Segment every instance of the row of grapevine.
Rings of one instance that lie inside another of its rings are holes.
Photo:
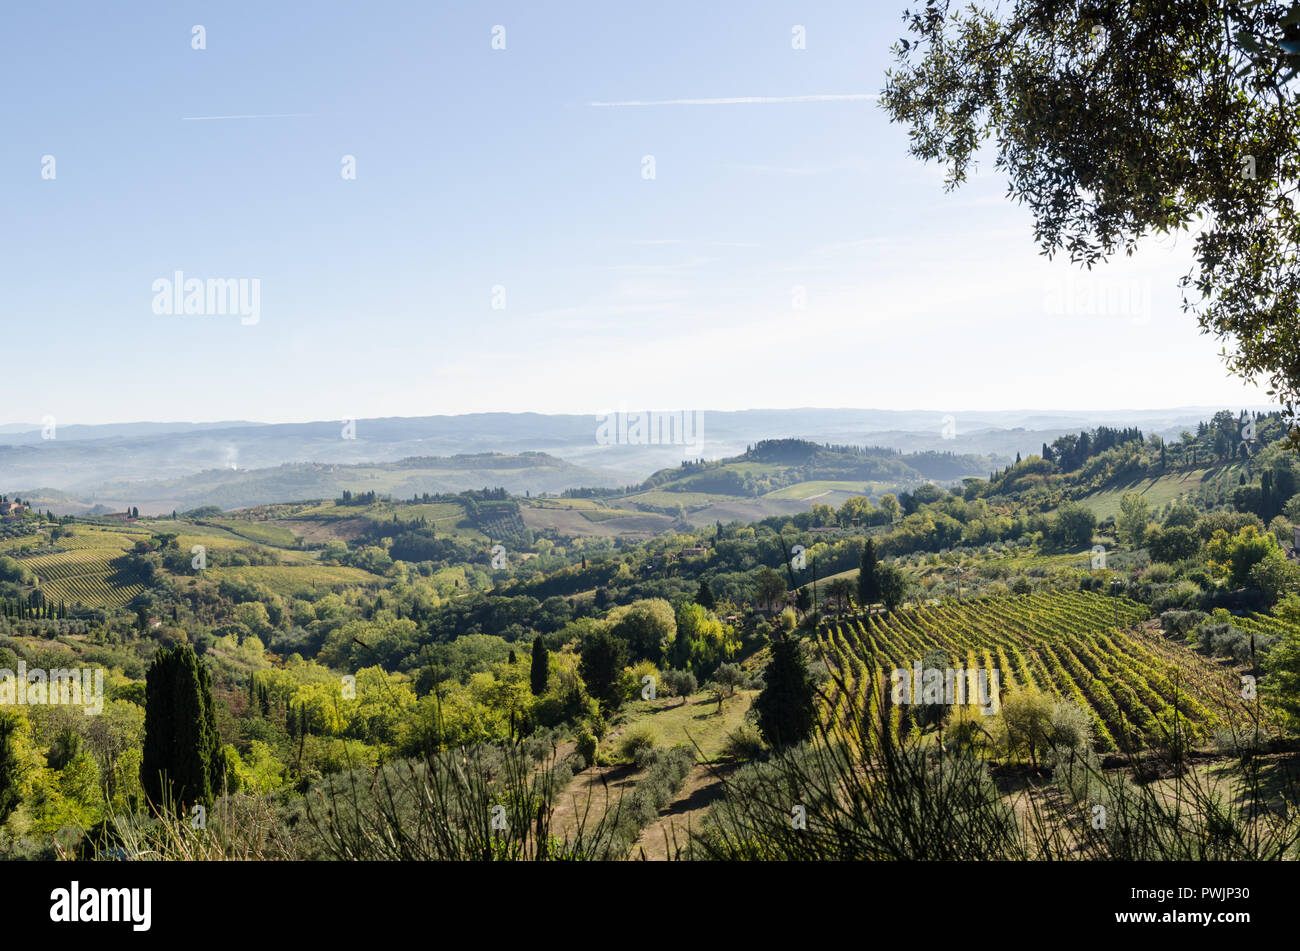
[[[39,580],[39,587],[48,602],[65,602],[69,605],[81,604],[90,607],[121,606],[143,591],[143,586],[137,583],[127,583],[122,579],[121,564],[122,552],[114,549],[77,548],[22,559],[22,564],[31,570]]]
[[[1148,609],[1135,601],[1084,591],[947,602],[836,626],[821,640],[829,664],[836,666],[847,689],[873,684],[869,671],[875,669],[876,684],[888,688],[890,670],[907,669],[933,651],[944,650],[953,667],[999,673],[1003,694],[1034,687],[1075,702],[1091,713],[1096,747],[1103,751],[1149,744],[1169,739],[1175,725],[1194,741],[1206,741],[1217,728],[1250,713],[1240,698],[1240,686],[1235,673],[1141,626]],[[832,705],[834,714],[844,710],[846,699],[838,690]],[[876,690],[858,692],[875,696]]]

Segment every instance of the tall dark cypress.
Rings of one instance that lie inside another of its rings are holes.
[[[4,823],[21,803],[20,780],[21,768],[14,738],[19,722],[17,716],[0,711],[0,824]]]
[[[814,689],[799,643],[787,635],[772,644],[772,658],[764,673],[765,687],[752,704],[757,712],[759,730],[770,745],[777,749],[807,740],[812,734],[815,722]]]
[[[535,696],[540,696],[546,692],[549,676],[549,653],[540,635],[534,638],[532,649],[532,654],[530,672],[530,684],[532,692]]]
[[[873,539],[868,538],[864,545],[860,562],[860,571],[858,579],[858,597],[860,605],[867,608],[881,600],[881,595],[876,550]]]
[[[706,579],[702,579],[694,599],[697,604],[709,610],[713,610],[716,606],[716,600]]]
[[[171,649],[160,648],[146,678],[145,733],[140,781],[151,803],[159,809],[168,802],[182,812],[199,803],[210,806],[224,776],[224,759],[216,727],[210,676],[187,643]]]

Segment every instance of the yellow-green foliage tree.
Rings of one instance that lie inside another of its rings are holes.
[[[389,611],[380,611],[373,620],[352,620],[328,634],[319,656],[320,661],[329,667],[349,670],[378,663],[391,669],[396,669],[399,663],[418,648],[419,627],[409,618],[397,618]]]
[[[677,611],[676,636],[668,651],[668,656],[674,667],[691,670],[706,677],[717,665],[730,659],[739,648],[739,640],[733,628],[719,620],[715,615],[698,604],[684,603]]]
[[[103,817],[103,796],[100,790],[100,772],[93,756],[74,731],[65,735],[62,744],[43,744],[35,734],[31,720],[20,707],[17,712],[11,714],[9,740],[18,780],[17,790],[20,806],[9,818],[8,826],[12,832],[44,838],[69,825],[88,828]]]
[[[1208,563],[1215,574],[1226,579],[1227,583],[1234,587],[1241,587],[1249,582],[1251,569],[1266,558],[1284,558],[1273,534],[1262,533],[1253,525],[1247,525],[1234,536],[1229,536],[1225,530],[1219,529],[1214,532],[1206,549]]]
[[[278,760],[270,746],[261,740],[252,740],[247,756],[242,756],[231,747],[227,751],[227,757],[238,778],[237,786],[239,790],[253,795],[268,794],[274,792],[284,784],[287,771],[285,765]]]
[[[612,611],[607,619],[611,634],[626,643],[633,660],[646,659],[657,663],[676,636],[677,626],[672,606],[666,599],[658,598],[640,600]]]
[[[1142,548],[1151,514],[1150,505],[1143,496],[1137,493],[1125,493],[1121,499],[1120,512],[1116,520],[1116,525],[1121,543],[1134,548]]]
[[[475,743],[504,741],[518,735],[532,719],[534,708],[546,699],[532,695],[527,664],[499,662],[489,670],[471,674],[465,684],[445,680],[415,705],[414,715],[406,720],[410,731],[404,735],[404,751],[408,753],[431,751]]]

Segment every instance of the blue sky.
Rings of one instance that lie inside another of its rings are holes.
[[[989,169],[956,193],[944,194],[940,172],[906,156],[906,137],[867,96],[881,89],[904,2],[759,3],[177,3],[6,5],[0,15],[0,257],[6,270],[0,320],[25,349],[5,359],[0,422],[248,419],[276,421],[493,411],[606,412],[619,407],[705,409],[834,406],[954,410],[1036,407],[1069,409],[1262,404],[1265,395],[1227,375],[1211,340],[1181,311],[1176,279],[1188,269],[1190,237],[1159,243],[1090,277],[1038,255],[1028,214],[1003,200],[1004,182]],[[261,318],[154,314],[152,283],[179,270],[189,277],[258,279]],[[593,105],[759,97],[747,103]],[[191,49],[193,24],[205,27],[206,50]],[[356,180],[341,177],[343,155],[356,156]],[[505,50],[491,49],[493,26],[505,26]],[[792,49],[793,26],[805,27],[807,49]],[[43,156],[54,156],[55,178],[42,178]],[[493,309],[493,287],[505,288],[505,308]],[[645,155],[654,156],[655,178],[643,177]]]

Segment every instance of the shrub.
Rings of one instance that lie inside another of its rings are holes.
[[[762,736],[754,725],[746,723],[734,729],[728,734],[723,749],[724,755],[736,760],[752,760],[761,756],[765,749]]]
[[[583,768],[596,764],[598,742],[595,736],[589,731],[584,731],[578,735],[576,743],[576,752],[581,759]]]
[[[1236,664],[1250,662],[1252,650],[1251,634],[1238,628],[1230,623],[1217,619],[1199,625],[1195,632],[1196,640],[1201,649],[1212,656],[1231,658]],[[1254,636],[1254,650],[1257,655],[1264,655],[1276,641],[1276,637],[1257,632]]]
[[[1089,711],[1075,703],[1067,701],[1059,701],[1052,708],[1050,731],[1052,746],[1057,749],[1083,750],[1091,747],[1093,725]]]
[[[1201,611],[1183,611],[1169,610],[1160,614],[1161,629],[1167,634],[1185,634],[1207,619],[1208,615]]]
[[[682,698],[684,703],[686,697],[698,691],[698,682],[694,674],[688,671],[668,669],[662,672],[661,679],[661,685],[670,695]]]
[[[690,747],[679,745],[667,750],[656,750],[645,757],[646,773],[629,795],[620,800],[613,816],[614,831],[613,836],[622,850],[629,848],[635,841],[641,828],[656,818],[660,810],[666,806],[681,788],[694,762],[694,754]]]
[[[1260,731],[1247,726],[1225,728],[1214,735],[1214,745],[1219,752],[1240,757],[1245,759],[1263,751],[1266,743],[1266,735]]]
[[[1161,584],[1169,582],[1172,578],[1173,570],[1170,565],[1161,563],[1162,564],[1153,564],[1148,567],[1144,573],[1143,580],[1155,584]]]
[[[633,699],[639,700],[646,696],[646,688],[653,683],[656,695],[662,682],[662,676],[659,670],[649,661],[641,660],[624,671],[624,694]]]
[[[636,811],[653,819],[658,811],[668,804],[679,789],[694,763],[694,754],[689,746],[679,745],[668,750],[656,752],[653,756],[647,758],[647,773],[630,797],[641,805]]]
[[[1189,580],[1183,580],[1172,584],[1152,586],[1151,597],[1151,607],[1154,612],[1161,613],[1171,610],[1184,611],[1190,610],[1198,603],[1203,593],[1201,587]]]
[[[643,751],[654,750],[658,745],[658,738],[653,728],[647,725],[642,725],[628,730],[619,741],[618,749],[620,757],[628,761],[640,764]]]
[[[1174,526],[1159,532],[1153,531],[1146,542],[1152,559],[1157,562],[1172,563],[1194,557],[1200,550],[1201,538],[1195,530],[1181,526]]]
[[[955,751],[964,752],[982,750],[988,746],[989,740],[987,717],[979,710],[968,705],[954,706],[951,717],[944,730],[945,743]]]

